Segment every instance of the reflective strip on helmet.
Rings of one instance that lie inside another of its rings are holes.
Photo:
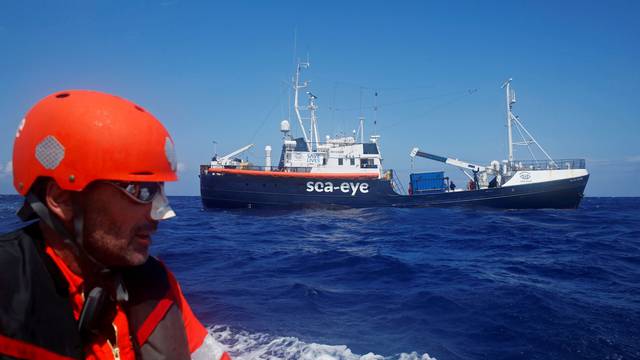
[[[49,135],[42,140],[36,147],[36,157],[43,167],[50,170],[55,169],[60,163],[63,159],[65,154],[65,150],[62,144],[53,136]]]
[[[177,165],[175,151],[173,143],[169,137],[166,137],[165,144],[165,154],[169,163],[170,163],[171,169],[172,171],[176,171]]]
[[[22,131],[26,123],[26,118],[23,118],[16,132],[16,138],[19,138]]]

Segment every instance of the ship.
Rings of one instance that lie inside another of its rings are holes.
[[[372,135],[366,140],[364,136],[364,119],[360,118],[359,129],[349,136],[319,137],[318,128],[316,96],[306,90],[308,104],[304,106],[300,104],[300,94],[310,83],[301,81],[301,71],[309,67],[309,62],[299,62],[292,82],[294,103],[293,107],[302,136],[293,137],[289,120],[281,121],[282,145],[278,164],[272,164],[272,146],[265,146],[264,165],[256,165],[239,157],[255,145],[251,143],[223,156],[214,155],[209,164],[199,166],[201,198],[204,208],[345,208],[398,207],[433,207],[456,206],[509,209],[535,209],[539,208],[568,209],[577,208],[582,200],[589,176],[584,159],[552,159],[512,111],[516,100],[511,78],[502,84],[506,94],[508,153],[507,159],[500,161],[494,160],[485,166],[422,151],[418,146],[408,152],[412,163],[418,157],[447,164],[462,170],[468,180],[464,186],[458,186],[442,171],[410,173],[407,191],[392,169],[384,169],[380,147],[380,135]],[[521,160],[514,159],[514,146],[528,146],[533,159]],[[536,159],[531,147],[538,147],[545,159]],[[522,139],[513,140],[514,129]],[[305,120],[309,125],[308,133],[305,127]],[[302,117],[303,110],[310,116]]]

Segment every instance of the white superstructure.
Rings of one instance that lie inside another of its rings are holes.
[[[319,98],[307,90],[308,103],[306,107],[300,106],[299,91],[308,87],[308,81],[301,82],[301,70],[309,67],[309,62],[297,64],[293,85],[294,95],[294,110],[303,136],[296,139],[291,135],[289,121],[285,120],[281,122],[281,131],[283,135],[283,148],[281,160],[278,169],[282,171],[294,171],[318,173],[355,174],[376,174],[379,178],[383,175],[382,160],[378,145],[379,135],[370,137],[368,144],[364,142],[363,132],[364,128],[362,120],[360,124],[360,130],[361,138],[359,143],[351,136],[334,137],[326,136],[325,141],[321,143],[318,130],[317,107],[316,100]],[[308,120],[309,126],[309,136],[304,125]],[[309,115],[305,118],[302,113],[306,110]]]

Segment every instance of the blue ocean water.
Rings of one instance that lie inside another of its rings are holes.
[[[154,238],[153,253],[167,263],[179,279],[193,309],[214,336],[228,348],[235,359],[541,359],[640,359],[640,198],[586,198],[578,210],[531,210],[521,211],[473,210],[457,208],[272,211],[252,210],[230,211],[204,211],[198,197],[172,197],[172,204],[179,216],[163,224]],[[20,226],[14,214],[21,200],[16,196],[0,196],[0,233]]]

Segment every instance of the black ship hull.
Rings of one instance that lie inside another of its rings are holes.
[[[514,209],[547,208],[569,209],[579,207],[589,175],[567,179],[505,187],[465,191],[423,193],[411,195],[402,195],[394,191],[391,181],[383,179],[344,179],[260,176],[240,174],[224,174],[205,172],[200,175],[201,197],[204,208],[348,208],[462,206]]]

